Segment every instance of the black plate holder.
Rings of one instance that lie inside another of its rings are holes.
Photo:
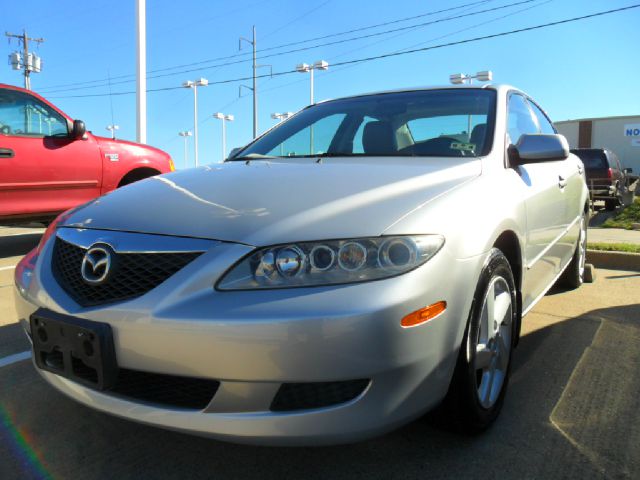
[[[100,390],[110,389],[115,384],[118,373],[112,331],[109,324],[81,319],[40,308],[30,316],[30,322],[35,361],[39,368],[68,378],[78,383]]]

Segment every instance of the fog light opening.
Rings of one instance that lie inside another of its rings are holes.
[[[447,305],[446,301],[440,301],[433,304],[413,312],[404,317],[400,322],[402,327],[406,328],[418,326],[435,318],[445,311]]]

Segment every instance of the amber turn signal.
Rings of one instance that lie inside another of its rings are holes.
[[[406,316],[401,321],[401,327],[413,327],[424,323],[436,317],[445,311],[447,305],[445,301],[440,301],[433,304],[413,312]]]

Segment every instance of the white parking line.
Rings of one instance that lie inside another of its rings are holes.
[[[27,235],[42,234],[44,230],[36,230],[32,231],[22,232],[16,233],[4,234],[0,235],[0,237],[19,236]]]
[[[0,271],[11,270],[11,269],[15,269],[16,265],[12,265],[14,266],[10,266],[0,267]]]
[[[31,356],[31,351],[25,351],[16,354],[10,355],[6,357],[0,359],[0,368],[22,361],[29,359]]]

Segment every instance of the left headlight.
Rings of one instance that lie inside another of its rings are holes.
[[[415,236],[394,236],[295,243],[261,248],[241,260],[225,274],[215,287],[220,290],[244,290],[329,285],[361,282],[386,278],[399,275],[414,269],[426,262],[438,252],[444,243],[444,237],[440,235],[417,235]]]

